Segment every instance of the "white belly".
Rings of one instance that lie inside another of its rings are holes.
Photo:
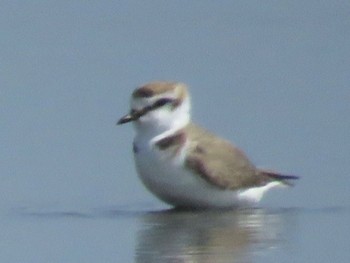
[[[247,193],[247,191],[238,191],[224,190],[211,185],[199,176],[191,173],[183,167],[184,154],[180,155],[175,158],[164,151],[159,151],[146,144],[137,146],[138,150],[135,154],[135,161],[137,170],[140,177],[145,186],[154,194],[163,201],[174,206],[189,207],[233,207],[250,204],[260,200],[262,194],[258,191],[259,195],[253,190]]]

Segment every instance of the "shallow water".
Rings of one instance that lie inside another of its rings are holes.
[[[350,221],[350,209],[339,207],[312,209],[301,208],[281,209],[252,209],[232,211],[176,211],[153,207],[139,208],[135,206],[130,208],[110,207],[106,208],[65,210],[25,208],[12,209],[2,213],[0,221],[2,237],[0,241],[0,262],[7,262],[200,262],[328,262],[332,260],[336,262],[349,262],[350,254],[348,249],[350,230],[348,225]]]
[[[223,1],[1,1],[0,16],[1,43],[0,130],[0,262],[197,262],[350,262],[349,242],[350,230],[350,138],[350,88],[350,8],[349,1]],[[160,79],[189,83],[193,102],[192,115],[195,122],[241,147],[256,165],[301,176],[295,188],[266,195],[261,204],[265,208],[239,211],[189,212],[168,211],[145,190],[136,174],[132,153],[132,127],[115,128],[115,121],[129,110],[129,96],[134,88],[146,82]]]

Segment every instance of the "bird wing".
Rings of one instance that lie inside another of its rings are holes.
[[[249,160],[243,152],[228,141],[224,140],[197,126],[192,124],[191,124],[186,127],[189,142],[187,155],[186,156],[185,166],[191,170],[212,185],[224,189],[236,190],[242,188],[246,188],[265,185],[274,179],[260,172]]]

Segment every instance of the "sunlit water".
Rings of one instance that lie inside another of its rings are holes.
[[[300,208],[286,209],[255,209],[232,211],[174,211],[150,206],[146,207],[130,206],[128,208],[118,207],[67,210],[63,209],[33,208],[24,207],[2,211],[0,222],[0,262],[331,262],[349,262],[350,209],[340,207],[313,209]]]

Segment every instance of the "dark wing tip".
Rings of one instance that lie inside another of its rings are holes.
[[[295,175],[284,175],[276,172],[265,170],[259,170],[262,175],[267,177],[274,181],[279,181],[286,185],[290,186],[294,186],[293,180],[294,181],[300,179],[300,177]]]

